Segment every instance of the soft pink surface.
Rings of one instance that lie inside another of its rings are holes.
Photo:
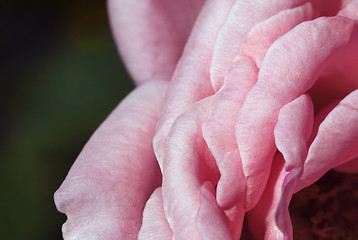
[[[161,188],[157,188],[153,193],[147,202],[143,213],[143,217],[142,224],[138,237],[139,240],[163,240],[172,239],[172,231],[166,218],[164,212],[162,194]]]
[[[226,224],[225,219],[221,210],[217,204],[215,197],[215,190],[210,182],[205,182],[200,189],[200,206],[198,214],[196,218],[196,223],[203,240],[229,240],[233,239],[229,230]]]
[[[158,124],[154,139],[154,149],[160,165],[162,167],[163,157],[163,145],[173,123],[178,116],[182,113],[192,104],[214,93],[209,80],[209,74],[210,62],[217,32],[225,20],[234,0],[207,0],[199,16],[184,50],[183,55],[178,64],[175,71],[168,90],[164,108],[161,114]]]
[[[107,0],[112,31],[122,57],[134,81],[139,84],[152,80],[161,80],[168,81],[170,80],[199,12],[205,0],[152,0],[148,1],[118,0]]]
[[[214,159],[208,150],[201,133],[202,124],[207,116],[212,103],[212,98],[207,98],[193,105],[188,111],[184,113],[175,121],[167,139],[165,143],[163,169],[163,181],[162,185],[163,201],[165,214],[171,227],[174,239],[200,239],[200,235],[195,222],[200,206],[200,188],[204,181],[210,181],[214,183],[218,180],[219,174],[215,164]]]
[[[155,0],[145,1],[109,0],[108,4],[113,32],[121,54],[130,73],[139,87],[120,104],[90,139],[55,196],[57,208],[68,215],[68,219],[63,228],[65,239],[209,239],[240,239],[245,214],[250,229],[256,239],[292,239],[292,229],[288,209],[292,194],[313,183],[331,169],[349,172],[358,172],[358,0],[299,0],[281,1],[215,0],[173,1]]]
[[[63,228],[64,239],[136,239],[141,225],[143,208],[147,200],[155,188],[161,185],[161,175],[152,148],[151,142],[159,113],[162,105],[167,84],[159,81],[148,83],[138,88],[127,97],[121,103],[111,114],[90,139],[79,156],[62,185],[55,195],[55,201],[59,211],[66,213],[68,219]]]

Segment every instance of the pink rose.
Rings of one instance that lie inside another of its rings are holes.
[[[352,0],[290,0],[286,1],[276,0],[155,0],[151,1],[109,0],[108,4],[114,36],[127,67],[138,87],[119,105],[88,141],[59,190],[55,193],[55,201],[59,211],[66,213],[68,220],[63,226],[64,239],[239,239],[242,232],[249,232],[257,239],[292,239],[292,229],[288,208],[292,194],[312,184],[331,169],[337,168],[341,171],[358,172],[358,0]],[[248,223],[243,227],[244,216]]]

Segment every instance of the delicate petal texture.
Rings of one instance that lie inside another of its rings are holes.
[[[215,191],[211,183],[205,182],[200,189],[200,206],[198,214],[196,219],[196,223],[203,240],[228,240],[233,239],[229,230],[227,227],[226,222],[222,213],[216,201],[215,196]]]
[[[313,124],[313,105],[309,95],[301,95],[300,97],[289,103],[280,109],[277,123],[274,130],[275,142],[278,149],[283,155],[285,160],[285,168],[288,172],[296,168],[302,167],[304,159],[306,158],[307,152],[307,142],[312,132]]]
[[[212,52],[217,32],[220,27],[225,20],[234,0],[229,0],[225,1],[219,0],[207,0],[198,18],[184,51],[183,55],[178,64],[169,87],[165,105],[159,120],[154,140],[154,150],[160,165],[162,167],[163,155],[163,149],[164,141],[168,134],[172,124],[178,116],[186,110],[192,104],[212,94],[213,92],[209,78],[209,69]]]
[[[239,53],[246,36],[253,27],[257,24],[285,9],[295,7],[307,1],[304,0],[289,0],[285,1],[277,0],[241,0],[236,2],[236,3],[231,10],[229,15],[225,23],[221,29],[218,35],[213,54],[213,58],[210,72],[213,88],[217,91],[222,85],[227,70],[234,59]]]
[[[267,186],[259,202],[256,206],[250,213],[249,223],[252,228],[255,226],[258,230],[251,229],[257,239],[283,239],[292,238],[292,228],[288,211],[289,202],[294,191],[296,180],[300,173],[307,154],[307,142],[312,130],[313,120],[313,108],[312,103],[308,95],[303,95],[281,108],[276,126],[274,131],[275,141],[278,149],[282,154],[276,154],[276,158],[273,162],[270,177],[268,181]]]
[[[322,18],[309,22],[302,23],[276,41],[268,50],[260,70],[257,84],[253,87],[246,97],[245,102],[238,115],[236,131],[240,153],[242,159],[244,172],[248,186],[248,194],[247,201],[251,207],[255,205],[264,189],[268,176],[272,158],[276,149],[274,142],[273,133],[274,126],[276,122],[279,109],[284,105],[296,98],[301,94],[307,91],[313,84],[329,61],[329,57],[336,57],[336,55],[343,47],[356,44],[353,37],[356,33],[358,28],[354,28],[354,22],[344,18],[336,17]]]
[[[124,239],[136,239],[141,225],[143,208],[152,191],[161,184],[161,175],[151,145],[151,140],[154,133],[155,125],[162,105],[167,83],[159,82],[150,82],[138,88],[125,99],[121,103],[95,133],[88,142],[79,156],[59,190],[55,194],[55,200],[58,210],[66,214],[68,219],[63,228],[63,235],[65,239],[101,239],[105,240]]]
[[[157,188],[153,193],[146,204],[143,214],[143,221],[141,229],[140,228],[138,239],[141,240],[168,240],[172,239],[172,232],[170,228],[169,224],[165,217],[163,205],[161,188]]]
[[[233,209],[227,213],[231,223],[230,227],[235,240],[240,236],[241,228],[244,214],[244,209],[246,189],[245,181],[242,168],[241,160],[238,149],[234,130],[236,116],[243,103],[246,94],[255,83],[257,79],[258,70],[252,60],[246,57],[241,57],[231,66],[223,86],[214,97],[214,102],[208,119],[203,126],[203,136],[209,148],[215,159],[221,175],[217,188],[217,199],[219,206],[227,210]]]
[[[303,172],[296,190],[297,191],[315,182],[329,170],[335,166],[343,163],[358,157],[358,107],[358,90],[356,90],[343,99],[337,107],[333,109],[322,123],[314,140],[309,149],[308,155],[304,165]]]
[[[340,16],[346,17],[354,20],[358,20],[358,0],[352,0],[337,14]]]
[[[165,214],[171,227],[174,239],[200,239],[200,235],[197,228],[195,221],[200,205],[200,188],[203,182],[209,181],[214,184],[218,181],[219,173],[216,168],[214,160],[208,150],[201,133],[202,124],[207,116],[212,103],[212,98],[207,98],[195,104],[186,112],[181,115],[175,122],[172,127],[166,142],[163,167],[163,182],[162,187],[163,201]]]
[[[263,239],[271,240],[272,239],[276,240],[283,239],[283,234],[278,228],[275,223],[275,213],[276,207],[281,196],[281,188],[285,177],[284,162],[283,158],[281,154],[276,154],[274,158],[270,176],[268,180],[267,185],[262,195],[261,199],[253,209],[247,213],[247,219],[249,227],[254,238],[258,240]]]
[[[130,73],[137,84],[152,80],[170,80],[176,65],[182,53],[185,44],[200,10],[205,0],[183,0],[179,1],[173,0],[156,0],[144,1],[122,0],[108,0],[108,7],[113,33],[120,52]]]
[[[265,55],[267,50],[272,44],[276,39],[280,37],[301,22],[309,20],[316,16],[311,3],[306,3],[305,5],[299,6],[295,8],[284,10],[262,22],[253,27],[249,33],[241,51],[240,54],[249,56],[253,58],[259,68]]]

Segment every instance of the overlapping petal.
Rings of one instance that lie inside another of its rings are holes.
[[[203,136],[209,148],[215,159],[221,175],[217,188],[217,199],[219,206],[223,208],[228,216],[230,228],[235,239],[240,236],[241,230],[240,226],[242,225],[245,209],[245,202],[246,186],[242,168],[241,160],[236,140],[235,132],[234,132],[236,116],[244,101],[246,94],[256,82],[258,70],[254,62],[249,57],[240,57],[231,67],[226,78],[225,83],[221,89],[215,94],[210,114],[203,126]]]
[[[336,166],[358,157],[358,107],[358,89],[350,94],[339,103],[339,105],[332,110],[321,124],[316,137],[310,147],[307,158],[304,165],[303,172],[296,190],[297,191],[315,182],[329,170]]]
[[[175,121],[167,139],[165,143],[163,169],[163,179],[162,188],[164,211],[173,232],[174,239],[200,239],[201,237],[195,222],[200,206],[200,189],[202,184],[206,181],[208,181],[215,185],[219,177],[219,173],[216,167],[215,161],[209,152],[202,136],[202,125],[208,114],[212,103],[212,98],[207,98],[195,104]]]
[[[339,17],[330,17],[302,23],[276,41],[269,49],[266,54],[259,73],[258,82],[247,95],[243,106],[239,113],[237,120],[236,133],[245,176],[248,186],[247,202],[254,205],[263,191],[268,177],[272,159],[276,149],[274,142],[273,131],[280,108],[308,90],[316,81],[325,67],[334,59],[352,46],[357,46],[356,36],[357,28],[354,22],[348,19]]]
[[[164,212],[163,202],[162,195],[162,190],[159,186],[153,193],[147,202],[143,214],[143,219],[141,228],[139,232],[138,239],[141,240],[167,240],[172,239],[172,231],[166,218]]]
[[[168,90],[164,108],[161,114],[153,142],[155,153],[161,167],[163,159],[163,146],[172,124],[178,116],[188,109],[190,105],[212,94],[213,90],[210,83],[209,71],[212,52],[217,32],[225,20],[234,0],[229,0],[225,1],[219,0],[207,0],[204,5],[200,14],[196,22],[190,37],[185,47],[183,55],[178,64],[175,71]]]
[[[210,182],[205,182],[200,189],[200,207],[196,219],[196,223],[203,240],[229,240],[233,239],[229,230],[226,224],[226,220],[221,210],[217,204],[215,197],[215,191],[213,187]]]
[[[155,158],[151,143],[159,113],[162,106],[167,83],[158,81],[148,83],[138,88],[125,99],[121,103],[95,133],[88,142],[74,164],[65,180],[55,195],[55,200],[58,210],[67,214],[68,220],[63,226],[63,235],[65,239],[101,239],[105,240],[120,239],[136,239],[141,225],[143,208],[147,200],[155,188],[161,185],[161,174]]]

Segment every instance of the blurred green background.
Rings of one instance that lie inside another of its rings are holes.
[[[87,1],[83,0],[63,1],[56,0],[50,1],[3,1],[0,5],[1,27],[0,100],[1,104],[0,127],[0,173],[1,195],[0,199],[1,239],[61,239],[61,226],[66,218],[63,214],[58,213],[53,202],[53,194],[60,185],[76,157],[91,134],[117,104],[133,87],[121,63],[112,39],[108,22],[105,1]]]

